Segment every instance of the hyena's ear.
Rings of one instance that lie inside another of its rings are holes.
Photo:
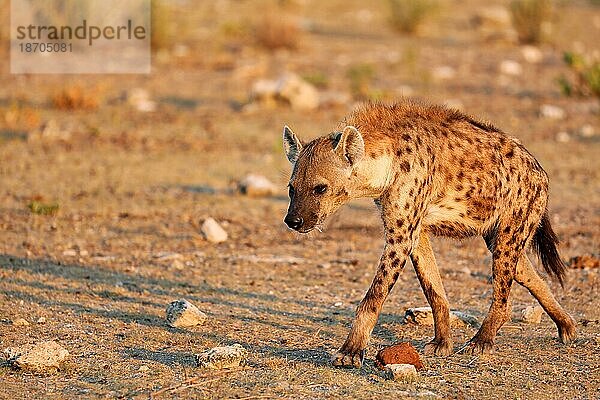
[[[334,151],[343,159],[353,165],[359,161],[364,156],[364,141],[359,131],[353,126],[346,126],[340,135]]]
[[[283,139],[284,149],[287,157],[290,163],[294,164],[297,160],[302,149],[302,145],[300,141],[290,128],[286,125],[283,130]]]

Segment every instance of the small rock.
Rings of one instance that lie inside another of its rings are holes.
[[[150,370],[149,366],[143,365],[139,367],[138,371],[141,372],[146,372]]]
[[[542,307],[538,306],[527,306],[521,313],[521,321],[532,324],[538,324],[541,322],[541,318],[544,312]]]
[[[566,115],[565,111],[561,108],[560,107],[548,104],[545,104],[541,106],[540,111],[540,115],[545,118],[554,119],[563,119]]]
[[[34,345],[28,345],[20,347],[6,348],[4,352],[8,359],[8,363],[16,367],[21,369],[40,373],[49,372],[56,372],[64,361],[68,356],[69,352],[57,343],[53,341],[38,342]]]
[[[582,137],[589,138],[595,136],[596,132],[593,126],[589,124],[587,124],[580,128],[580,133]]]
[[[87,257],[89,254],[90,253],[86,250],[80,250],[79,253],[80,256],[83,257]]]
[[[343,304],[343,302],[338,302],[334,303],[333,307],[341,307]]]
[[[466,313],[459,311],[454,310],[450,312],[450,323],[452,326],[459,327],[467,325],[477,330],[480,326],[480,324],[476,317]]]
[[[388,364],[385,369],[387,378],[396,381],[403,382],[407,383],[416,381],[418,378],[418,374],[416,369],[414,365],[408,364]]]
[[[522,74],[522,69],[521,65],[517,62],[510,60],[506,60],[502,61],[499,68],[501,73],[507,75],[513,76],[517,76]]]
[[[420,307],[416,308],[410,308],[405,311],[404,322],[418,325],[431,326],[434,322],[431,307]],[[463,327],[466,325],[477,329],[480,325],[478,320],[473,316],[463,312],[452,310],[454,311],[450,311],[450,324],[454,327]]]
[[[401,364],[409,364],[415,367],[417,371],[422,370],[424,366],[416,349],[409,343],[403,342],[381,349],[376,356],[376,366],[382,370],[386,365]]]
[[[316,109],[319,105],[319,93],[315,87],[298,76],[294,74],[286,74],[280,78],[277,85],[277,92],[278,96],[289,103],[293,109],[302,110],[311,110]]]
[[[249,174],[242,179],[238,184],[238,187],[241,193],[250,196],[254,197],[269,196],[274,195],[277,191],[277,186],[265,177],[261,175],[257,174]]]
[[[569,133],[564,131],[561,131],[557,133],[556,137],[556,141],[562,143],[566,143],[570,141],[571,139],[571,137]]]
[[[41,324],[47,323],[46,322],[46,318],[42,316],[43,317],[38,318],[38,321],[37,319],[36,323]]]
[[[200,367],[212,369],[221,369],[238,367],[244,364],[248,352],[242,346],[238,344],[228,346],[216,347],[199,354],[196,357],[197,362]]]
[[[166,310],[166,319],[170,326],[178,328],[185,327],[190,327],[202,324],[207,320],[207,316],[194,305],[185,299],[182,299],[171,302]]]
[[[228,235],[226,231],[219,225],[217,221],[209,217],[204,222],[201,227],[201,231],[209,242],[216,243],[220,243],[225,241],[228,239]]]
[[[176,259],[172,261],[171,266],[173,268],[179,270],[184,270],[186,266],[181,260],[177,259]]]
[[[62,255],[68,257],[76,257],[77,255],[77,251],[73,249],[68,249],[64,251],[63,251]]]
[[[17,318],[11,323],[15,326],[27,326],[31,324],[25,319],[23,318]]]
[[[434,69],[430,72],[432,73],[432,77],[437,80],[448,80],[453,78],[456,74],[456,72],[454,68],[450,66],[440,66],[433,68]]]
[[[124,97],[128,104],[134,107],[139,111],[144,112],[152,112],[156,110],[156,103],[150,99],[148,91],[142,88],[134,88],[124,93]]]
[[[540,49],[534,46],[527,45],[521,47],[521,53],[526,61],[533,64],[534,63],[538,63],[543,60],[543,55]]]
[[[575,269],[596,269],[600,268],[600,258],[596,257],[592,255],[580,255],[582,256],[577,256],[570,259],[568,263],[569,267]]]
[[[270,99],[274,101],[277,95],[278,85],[278,81],[274,80],[261,79],[254,82],[252,86],[250,95],[253,100],[266,101]]]

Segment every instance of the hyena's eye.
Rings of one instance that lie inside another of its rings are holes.
[[[320,184],[316,186],[315,186],[313,190],[314,193],[320,195],[324,194],[327,190],[328,186],[324,184]]]
[[[290,185],[288,185],[288,194],[290,198],[292,198],[295,192],[293,187]]]

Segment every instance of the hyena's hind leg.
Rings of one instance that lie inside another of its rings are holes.
[[[546,282],[540,277],[525,254],[523,254],[519,260],[516,273],[515,280],[529,291],[537,300],[546,312],[557,325],[559,336],[562,342],[566,344],[570,342],[576,335],[576,330],[574,321],[564,310],[551,293],[550,289]]]
[[[411,255],[411,260],[418,278],[427,300],[432,309],[434,324],[435,336],[433,340],[425,346],[425,354],[447,355],[451,353],[453,349],[449,319],[449,305],[439,272],[431,246],[428,234],[422,231],[420,235],[418,244]]]
[[[492,303],[488,313],[479,330],[469,343],[470,352],[474,354],[491,353],[494,348],[494,342],[497,332],[504,323],[509,320],[511,315],[510,298],[510,291],[516,275],[517,264],[532,233],[530,229],[525,229],[526,224],[507,221],[498,225],[493,235],[484,238],[488,247],[492,252],[492,265],[493,287]]]

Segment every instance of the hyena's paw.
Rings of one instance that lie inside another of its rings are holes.
[[[452,340],[448,339],[433,339],[432,341],[425,345],[424,350],[424,354],[429,355],[446,356],[451,354],[453,350],[453,344]]]
[[[571,343],[571,342],[576,336],[576,328],[575,324],[573,320],[569,318],[570,319],[566,322],[559,324],[558,325],[559,336],[562,343],[567,344]]]
[[[479,355],[490,354],[494,352],[494,343],[492,339],[486,339],[476,334],[467,344],[464,349],[466,353],[474,355]]]
[[[363,361],[364,361],[365,349],[352,351],[346,350],[342,347],[332,358],[332,365],[339,367],[361,368]]]

